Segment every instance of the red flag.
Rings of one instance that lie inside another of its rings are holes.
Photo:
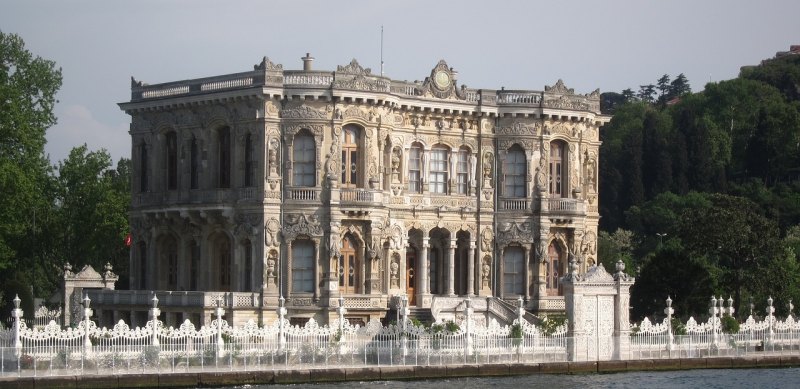
[[[128,233],[124,240],[124,245],[125,243],[126,247],[130,247],[132,242],[132,237],[130,233]]]

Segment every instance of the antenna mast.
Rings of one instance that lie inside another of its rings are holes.
[[[384,76],[384,69],[383,50],[383,24],[381,27],[381,36],[380,55],[380,68],[381,76]]]

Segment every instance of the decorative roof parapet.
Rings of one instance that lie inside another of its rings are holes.
[[[276,64],[270,61],[268,57],[264,56],[259,64],[254,65],[254,70],[278,71],[283,71],[283,64]]]
[[[574,94],[574,89],[570,88],[567,88],[564,83],[563,80],[559,79],[558,80],[553,86],[545,86],[545,92],[553,93],[566,94]]]
[[[340,65],[337,66],[337,72],[347,74],[367,76],[371,75],[371,68],[363,68],[354,57],[349,64],[344,66]]]

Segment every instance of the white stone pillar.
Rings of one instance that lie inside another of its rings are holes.
[[[478,266],[479,258],[475,240],[471,239],[469,243],[469,247],[467,255],[467,285],[466,294],[469,296],[474,296],[475,280],[475,267]]]
[[[419,288],[417,303],[418,306],[422,307],[424,303],[424,297],[429,295],[429,282],[428,261],[429,239],[428,237],[423,237],[422,242],[422,248],[419,257],[418,280],[418,290]]]
[[[454,273],[456,259],[455,254],[456,247],[457,243],[455,235],[453,232],[450,232],[451,236],[449,251],[448,272],[447,294],[450,296],[455,296],[454,286],[455,276],[455,271]]]

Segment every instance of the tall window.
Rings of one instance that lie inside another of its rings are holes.
[[[341,172],[341,184],[343,188],[351,188],[358,187],[358,141],[359,133],[358,128],[351,126],[346,126],[343,130],[344,136],[342,145],[341,158],[342,167]]]
[[[197,189],[199,186],[199,176],[200,158],[200,154],[199,147],[197,139],[193,135],[191,142],[190,170],[190,189]]]
[[[418,142],[411,145],[409,153],[408,184],[409,183],[408,191],[411,193],[421,193],[421,187],[422,147]]]
[[[255,185],[255,176],[256,160],[255,156],[254,143],[252,138],[252,134],[247,134],[245,138],[245,150],[244,148],[245,160],[244,185],[246,187],[251,187]]]
[[[448,161],[449,149],[438,147],[434,147],[431,152],[430,169],[430,175],[429,180],[431,193],[436,193],[443,194],[447,193],[448,173]]]
[[[457,179],[457,190],[458,194],[463,195],[467,195],[469,185],[468,181],[469,157],[469,151],[463,148],[459,150],[457,157],[456,171]]]
[[[147,248],[145,242],[139,242],[137,246],[139,254],[139,278],[138,283],[140,289],[146,289],[147,269]]]
[[[178,282],[178,270],[177,247],[175,240],[170,237],[166,237],[163,242],[161,249],[163,250],[162,254],[162,261],[166,266],[167,274],[167,289],[176,291]]]
[[[219,179],[218,188],[230,188],[231,182],[231,146],[230,129],[227,127],[223,127],[218,130],[218,165]]]
[[[316,168],[316,148],[313,136],[306,134],[299,134],[295,136],[293,143],[293,186],[299,186],[312,187],[316,184],[315,180]]]
[[[251,291],[252,287],[252,261],[253,258],[252,253],[252,245],[249,240],[245,240],[242,246],[244,257],[244,278],[243,291],[247,292]]]
[[[177,134],[173,131],[167,133],[165,141],[166,145],[166,170],[167,190],[177,190],[178,174],[178,155]]]
[[[561,275],[561,250],[554,242],[549,245],[548,252],[548,262],[546,266],[546,288],[547,294],[552,296],[561,294],[561,288],[559,279]]]
[[[148,187],[149,182],[148,181],[149,176],[148,167],[148,158],[149,158],[146,144],[143,143],[139,146],[140,150],[139,172],[140,176],[140,192],[147,192],[149,188]]]
[[[549,192],[552,197],[566,197],[567,193],[566,186],[566,176],[567,162],[565,146],[563,142],[556,141],[551,143],[550,151],[549,174]]]
[[[200,250],[200,246],[196,241],[192,240],[190,244],[191,248],[190,271],[189,270],[190,278],[190,290],[197,290],[198,285],[197,280],[199,276]]]
[[[346,236],[342,241],[341,255],[339,259],[339,267],[338,271],[339,275],[339,288],[342,293],[359,293],[360,263],[357,254],[356,247],[350,236]]]
[[[524,294],[524,278],[525,274],[524,265],[524,252],[522,248],[518,247],[509,247],[504,251],[503,264],[504,293],[508,295],[520,295]]]
[[[522,198],[526,197],[525,181],[527,173],[527,163],[525,153],[519,145],[515,144],[507,152],[503,167],[504,179],[504,197],[515,197]]]
[[[216,241],[216,253],[218,268],[219,291],[230,291],[231,285],[231,246],[228,238],[223,236]]]
[[[310,293],[314,291],[314,247],[311,241],[305,240],[295,240],[292,246],[292,292],[305,292]]]

